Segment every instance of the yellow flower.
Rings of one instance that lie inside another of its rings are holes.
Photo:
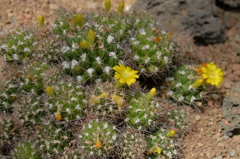
[[[213,63],[215,62],[211,62],[207,64],[207,66],[202,68],[203,73],[202,76],[204,80],[208,83],[212,85],[218,86],[222,83],[223,79],[223,76],[224,74],[221,68],[219,68]]]
[[[156,88],[152,88],[149,93],[148,95],[148,99],[152,99],[156,94]]]
[[[134,70],[133,70],[129,67],[128,66],[126,67],[119,63],[119,64],[113,67],[113,70],[117,71],[115,72],[115,76],[114,76],[117,80],[118,78],[118,82],[123,85],[123,84],[127,83],[126,84],[129,86],[134,83],[136,82],[136,78],[139,78],[139,75],[137,75],[138,71]]]
[[[167,137],[171,137],[170,138],[175,136],[176,132],[175,130],[170,130],[167,135]]]

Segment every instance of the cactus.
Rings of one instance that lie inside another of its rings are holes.
[[[58,119],[68,121],[79,119],[83,117],[85,110],[85,109],[87,102],[85,98],[85,92],[82,86],[74,84],[74,83],[61,83],[52,88],[54,89],[55,96],[51,97],[52,98],[49,97],[47,105],[52,113],[56,115],[55,116],[56,118],[58,114]],[[60,117],[61,115],[61,119]]]
[[[47,112],[44,109],[43,99],[41,96],[37,97],[33,96],[30,96],[30,97],[19,100],[15,103],[15,110],[14,108],[17,117],[19,118],[22,125],[26,127],[31,126],[39,125],[43,120],[43,119]]]
[[[22,142],[16,147],[15,148],[13,154],[13,158],[16,159],[20,158],[23,159],[40,159],[40,157],[37,151],[34,146],[30,143],[26,142]]]
[[[19,86],[20,88],[19,84],[15,83],[17,82],[13,80],[5,80],[7,81],[3,81],[0,83],[0,87],[2,90],[0,96],[0,110],[5,112],[7,113],[11,113],[13,108],[13,102],[18,98],[18,94],[20,89]]]
[[[120,155],[118,155],[122,158],[134,159],[139,158],[145,158],[145,153],[147,149],[147,143],[145,137],[142,133],[135,131],[137,130],[131,129],[126,129],[121,135],[119,139],[119,143],[120,149],[119,151]]]
[[[163,157],[168,158],[174,158],[178,156],[178,146],[175,141],[171,138],[167,137],[168,132],[166,129],[160,128],[161,129],[156,132],[147,136],[148,149],[147,153],[148,157],[152,159],[163,158]]]
[[[18,132],[18,126],[15,122],[14,120],[7,116],[3,115],[2,115],[0,119],[0,147],[7,146],[8,146],[14,143],[15,141],[16,136]]]
[[[43,82],[42,75],[50,66],[47,64],[43,64],[37,61],[31,64],[27,65],[24,69],[23,73],[19,72],[18,78],[19,77],[21,84],[22,91],[23,90],[27,92],[33,92],[37,94],[42,94],[43,92],[44,85]]]
[[[157,102],[153,99],[149,99],[149,95],[148,94],[140,93],[136,93],[135,96],[131,97],[129,101],[129,107],[127,111],[125,120],[129,126],[139,130],[145,130],[148,128],[153,128],[155,127],[157,123],[156,121],[160,114],[161,107],[160,103]]]
[[[113,153],[116,143],[116,139],[117,135],[116,131],[116,127],[108,122],[100,121],[97,119],[98,120],[93,120],[85,124],[84,125],[79,135],[80,140],[80,144],[82,148],[86,151],[88,155],[86,156],[90,157],[90,156],[94,158],[94,156],[96,157],[98,156],[104,158],[105,158],[111,154],[112,151]]]
[[[65,147],[68,147],[68,144],[71,138],[70,137],[70,133],[65,129],[50,123],[46,123],[46,124],[38,126],[37,132],[36,149],[40,150],[41,153],[43,158],[49,157],[47,158],[49,158],[53,156],[56,156],[62,153]]]
[[[185,131],[187,130],[189,126],[188,123],[188,119],[187,121],[189,114],[189,112],[185,110],[180,108],[176,108],[176,109],[169,112],[168,113],[168,121],[169,121],[171,126],[174,128],[178,129],[181,133],[181,131]]]
[[[10,31],[5,40],[4,43],[1,44],[1,52],[4,56],[5,61],[12,62],[17,62],[17,63],[25,61],[29,61],[30,57],[31,58],[33,51],[34,48],[37,43],[34,40],[34,35],[29,31],[25,31],[14,30]]]
[[[91,90],[89,94],[90,94],[88,108],[91,113],[92,114],[96,115],[97,118],[101,118],[106,119],[113,121],[118,121],[118,120],[123,118],[124,112],[126,111],[125,98],[124,90],[122,89],[116,89],[115,84],[116,83],[112,82],[106,81],[108,82],[101,82],[96,84]]]
[[[169,84],[168,89],[167,96],[171,97],[173,99],[177,102],[182,103],[188,103],[186,104],[193,105],[197,103],[195,102],[201,102],[203,98],[203,87],[193,88],[191,87],[194,82],[196,81],[197,73],[192,66],[182,65],[181,64],[178,68],[173,70],[173,77],[171,77],[167,78],[167,83]]]

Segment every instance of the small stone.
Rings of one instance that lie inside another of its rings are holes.
[[[57,10],[59,8],[57,4],[50,4],[49,7],[51,10]]]
[[[221,138],[224,140],[228,140],[230,137],[226,135],[225,135]]]
[[[202,143],[198,143],[198,146],[201,147],[204,145]]]
[[[232,157],[235,156],[236,152],[236,150],[234,148],[230,153],[231,158]]]
[[[211,158],[214,159],[222,159],[222,156],[217,156],[219,157]]]
[[[231,88],[231,86],[229,82],[227,80],[223,85],[224,88],[229,89]]]
[[[236,80],[234,74],[228,74],[226,78],[228,80],[234,82]]]
[[[235,70],[233,74],[237,76],[240,76],[240,70],[236,70],[236,72]]]
[[[195,120],[198,120],[196,121],[200,120],[201,116],[200,118],[200,115],[195,115]]]
[[[217,94],[212,94],[209,96],[213,99],[211,100],[217,101],[219,99],[219,95]]]

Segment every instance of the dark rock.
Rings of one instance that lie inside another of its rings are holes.
[[[240,7],[240,1],[238,0],[216,0],[216,2],[222,6],[224,5],[228,7],[236,8]]]
[[[237,14],[233,12],[227,11],[226,10],[223,14],[223,21],[226,28],[227,29],[229,29],[236,25],[238,19],[237,16],[239,16],[239,13]]]
[[[195,40],[205,43],[209,44],[214,43],[225,42],[226,38],[224,34],[224,26],[221,20],[214,0],[209,0],[205,1],[199,0],[152,0],[151,1],[147,0],[139,0],[133,5],[133,9],[138,10],[142,10],[146,11],[155,15],[157,19],[161,25],[169,30],[185,31],[189,32],[189,34],[193,36]]]
[[[223,102],[222,109],[222,116],[231,124],[226,125],[223,123],[221,123],[222,128],[225,134],[226,135],[231,137],[234,135],[239,135],[240,133],[240,82],[239,82],[233,86],[230,92],[230,95],[226,97],[225,98]]]

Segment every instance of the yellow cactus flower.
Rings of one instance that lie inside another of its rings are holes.
[[[202,68],[203,73],[201,74],[203,75],[201,75],[206,82],[212,85],[217,86],[218,86],[222,83],[224,74],[221,68],[219,68],[213,63],[215,62],[211,62],[207,64],[207,66]]]
[[[40,27],[43,27],[44,25],[44,16],[42,15],[41,14],[38,18],[38,20]]]
[[[100,141],[98,139],[96,142],[95,148],[101,148],[102,146]]]
[[[122,1],[119,3],[118,12],[118,13],[122,14],[123,13],[124,5],[124,1]]]
[[[128,66],[126,67],[119,63],[119,64],[113,67],[113,70],[117,71],[115,72],[115,76],[113,76],[117,79],[118,79],[119,84],[123,84],[122,85],[126,83],[129,86],[134,83],[135,83],[137,78],[139,78],[139,75],[137,75],[138,71],[137,70],[133,70],[129,67]]]
[[[175,130],[170,130],[167,135],[167,137],[171,137],[170,138],[175,136],[176,132]]]
[[[90,49],[90,46],[88,42],[86,41],[81,41],[80,43],[80,47],[84,49]]]
[[[93,45],[95,40],[95,34],[93,30],[89,30],[88,35],[88,41],[90,45]]]
[[[109,0],[105,0],[105,8],[108,13],[111,8],[111,1]]]
[[[156,88],[152,88],[149,93],[148,96],[149,101],[151,99],[156,95]]]
[[[55,96],[55,94],[52,88],[53,87],[47,86],[46,88],[46,92],[50,97],[54,98]]]
[[[81,14],[77,14],[76,17],[75,22],[78,26],[82,27],[84,19],[82,15]]]

